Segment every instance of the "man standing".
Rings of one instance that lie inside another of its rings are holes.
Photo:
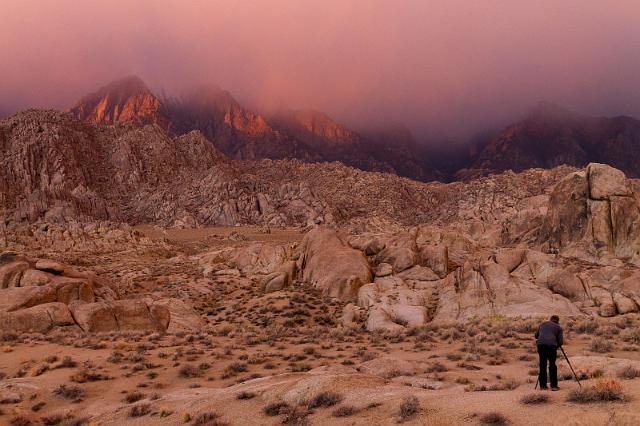
[[[539,358],[539,380],[540,388],[544,390],[548,389],[547,384],[547,361],[549,364],[549,372],[551,388],[552,391],[558,391],[557,369],[556,365],[557,349],[563,345],[563,331],[559,324],[559,317],[556,315],[552,315],[549,321],[545,321],[540,324],[538,329],[535,334],[536,341]]]

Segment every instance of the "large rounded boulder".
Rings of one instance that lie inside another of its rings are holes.
[[[372,273],[369,263],[362,252],[350,247],[340,239],[336,231],[323,227],[317,227],[307,233],[300,246],[299,269],[303,281],[311,283],[330,296],[346,300],[355,298],[361,286],[372,281]]]

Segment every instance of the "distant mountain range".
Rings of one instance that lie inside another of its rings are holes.
[[[531,168],[550,168],[563,164],[580,167],[590,162],[606,163],[622,170],[630,177],[640,177],[640,121],[630,117],[597,118],[581,116],[551,104],[541,104],[523,119],[507,127],[495,136],[454,155],[454,160],[431,153],[414,141],[409,131],[400,127],[379,132],[373,135],[364,135],[339,124],[322,112],[287,110],[281,111],[272,117],[265,117],[241,106],[229,92],[213,86],[197,88],[180,97],[161,98],[155,95],[139,77],[131,76],[114,82],[82,98],[70,111],[83,121],[91,124],[110,125],[132,122],[139,125],[156,124],[177,137],[197,129],[221,151],[231,158],[244,160],[297,158],[306,162],[338,161],[363,170],[395,173],[416,180],[466,180],[507,170],[520,171]]]
[[[264,158],[275,159],[297,158],[307,162],[339,161],[347,165],[369,171],[390,172],[417,180],[434,180],[443,178],[423,155],[418,155],[420,148],[411,138],[408,142],[403,134],[403,146],[396,146],[364,136],[337,123],[323,113],[312,111],[281,111],[276,116],[268,118],[244,108],[226,91],[213,86],[197,88],[180,97],[161,98],[155,95],[139,77],[131,76],[111,83],[82,98],[70,111],[80,119],[90,124],[109,125],[131,122],[141,125],[157,124],[174,135],[185,134],[197,129],[220,150],[232,159],[251,160]]]
[[[609,118],[581,116],[552,104],[541,104],[522,120],[509,126],[497,135],[476,148],[476,153],[470,156],[468,165],[455,174],[455,179],[469,179],[506,170],[520,171],[532,168],[552,168],[563,164],[581,167],[591,162],[606,163],[624,171],[630,177],[640,177],[640,120],[625,116]]]

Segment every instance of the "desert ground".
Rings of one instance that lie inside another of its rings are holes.
[[[220,248],[301,243],[304,234],[297,229],[265,230],[259,227],[214,227],[191,230],[164,229],[143,225],[135,230],[148,240],[146,246],[103,254],[52,252],[45,247],[39,255],[82,269],[86,268],[121,283],[122,297],[132,298],[151,293],[188,300],[193,310],[184,313],[182,328],[161,333],[150,331],[83,332],[76,327],[59,327],[47,333],[4,333],[0,350],[0,423],[9,425],[100,424],[236,425],[319,424],[479,424],[630,425],[639,422],[640,370],[640,318],[636,313],[610,318],[562,317],[567,342],[565,349],[585,388],[614,385],[611,401],[586,402],[572,393],[580,388],[564,362],[560,361],[560,392],[535,390],[537,359],[533,334],[540,318],[510,318],[500,315],[472,318],[466,321],[436,321],[400,332],[368,331],[361,327],[346,327],[338,320],[346,303],[325,295],[311,285],[296,282],[288,288],[264,294],[255,278],[236,269],[219,271],[204,278],[201,255]]]

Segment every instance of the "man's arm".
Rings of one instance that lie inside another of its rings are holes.
[[[539,336],[539,332],[540,328],[539,326],[534,335],[534,336],[537,340]]]

